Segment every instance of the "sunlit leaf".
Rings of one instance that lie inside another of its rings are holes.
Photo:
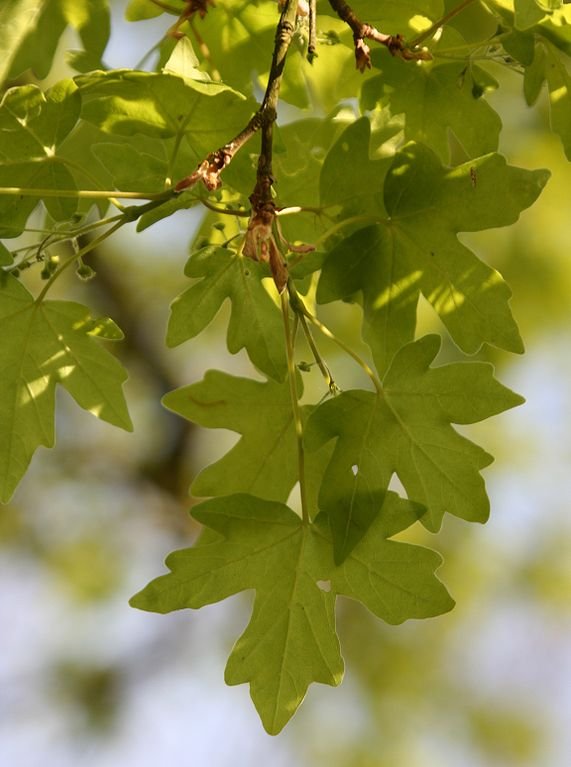
[[[262,279],[270,276],[266,265],[247,259],[229,248],[206,247],[194,253],[188,262],[184,272],[188,277],[200,279],[173,302],[167,336],[168,346],[175,346],[199,334],[211,322],[227,298],[233,303],[228,328],[227,343],[230,353],[237,353],[240,349],[245,348],[252,362],[263,372],[275,380],[282,381],[286,373],[286,362],[282,320],[280,311],[262,283]]]
[[[457,239],[457,232],[480,230],[510,224],[536,199],[549,176],[548,171],[530,171],[509,167],[501,156],[492,154],[453,168],[443,167],[429,148],[411,144],[396,155],[384,184],[384,210],[379,207],[377,222],[358,230],[334,247],[325,263],[317,295],[322,304],[337,299],[352,300],[362,294],[364,317],[364,337],[371,347],[379,372],[385,371],[395,352],[414,335],[418,297],[421,292],[436,310],[457,344],[468,353],[476,352],[484,342],[515,352],[523,352],[523,346],[508,304],[511,292],[499,274],[481,261]]]
[[[218,535],[211,542],[173,553],[166,560],[171,573],[157,578],[131,600],[132,605],[141,609],[164,613],[185,608],[198,608],[221,600],[245,590],[254,589],[256,594],[251,620],[232,650],[225,672],[226,682],[231,685],[249,683],[251,695],[266,730],[272,734],[278,733],[296,711],[312,681],[338,686],[343,676],[343,663],[335,630],[334,606],[337,592],[362,601],[377,615],[393,623],[416,617],[425,617],[448,611],[454,604],[434,574],[442,559],[433,552],[407,544],[382,540],[415,521],[406,502],[390,498],[387,514],[368,538],[353,553],[340,569],[332,561],[327,524],[307,525],[287,506],[246,495],[233,495],[205,502],[193,511],[194,517]]]
[[[480,471],[492,462],[492,457],[453,429],[451,424],[467,424],[479,421],[522,403],[523,399],[493,379],[491,366],[484,363],[461,363],[429,368],[440,347],[440,336],[430,335],[402,348],[396,355],[383,380],[383,394],[359,390],[347,391],[319,406],[310,417],[307,432],[308,447],[318,447],[332,439],[337,439],[331,461],[324,476],[319,498],[320,508],[329,514],[335,543],[336,561],[342,561],[366,532],[378,512],[393,473],[397,474],[412,501],[422,504],[426,509],[421,521],[431,530],[438,530],[446,512],[470,521],[486,522],[489,512],[489,503]]]
[[[64,301],[48,301],[37,303],[26,289],[12,276],[4,275],[0,284],[0,334],[3,340],[0,346],[0,365],[2,372],[0,383],[0,499],[4,502],[9,500],[39,445],[51,447],[54,443],[54,401],[56,384],[61,384],[81,407],[107,422],[128,430],[132,428],[122,389],[127,375],[120,363],[94,340],[94,336],[117,337],[117,332],[107,323],[94,322],[88,309],[80,304]]]

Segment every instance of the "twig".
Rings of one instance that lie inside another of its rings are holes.
[[[331,6],[342,20],[352,29],[355,48],[356,68],[362,72],[371,67],[370,47],[365,43],[365,39],[370,39],[387,47],[391,55],[400,57],[406,60],[430,60],[433,56],[426,50],[413,50],[413,45],[407,45],[401,34],[391,35],[384,34],[370,25],[360,21],[350,6],[343,0],[329,0]]]
[[[465,0],[452,9],[432,25],[413,40],[410,44],[411,48],[417,46],[430,37],[447,22],[462,11],[475,0]]]
[[[145,193],[98,190],[70,190],[11,187],[0,187],[0,195],[9,195],[31,197],[51,197],[81,199],[110,199],[114,198],[159,201],[163,202],[174,196],[173,192],[170,189],[165,192],[155,193]]]
[[[310,0],[309,5],[309,38],[307,52],[307,60],[311,65],[318,54],[316,51],[317,46],[316,39],[316,0]]]
[[[261,149],[258,161],[256,184],[249,199],[252,205],[252,213],[245,239],[243,254],[253,259],[268,262],[279,293],[283,293],[287,285],[288,277],[287,266],[274,238],[274,225],[276,214],[276,206],[272,196],[273,175],[272,166],[273,140],[273,126],[277,116],[277,108],[283,72],[289,46],[294,32],[298,5],[297,0],[286,0],[283,5],[283,9],[277,28],[271,68],[265,95],[259,111],[262,132],[261,141]]]
[[[177,193],[201,181],[210,192],[221,187],[220,173],[230,164],[235,154],[265,125],[266,137],[261,156],[268,153],[268,147],[271,143],[271,127],[276,118],[277,104],[285,60],[295,27],[297,4],[294,0],[286,0],[277,28],[275,45],[270,73],[265,95],[261,105],[243,130],[229,142],[208,155],[190,175],[180,180],[174,188]],[[271,176],[271,156],[263,162],[264,168],[258,170],[258,181],[261,173]],[[264,136],[261,143],[264,144]]]

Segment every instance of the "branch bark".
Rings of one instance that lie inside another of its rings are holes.
[[[356,67],[362,72],[371,67],[370,47],[366,44],[365,39],[370,39],[387,47],[391,55],[400,57],[406,60],[428,60],[432,58],[429,52],[424,50],[415,50],[406,45],[404,39],[401,34],[388,35],[381,32],[374,27],[359,20],[353,10],[345,0],[329,0],[331,6],[337,14],[352,30],[355,49]]]

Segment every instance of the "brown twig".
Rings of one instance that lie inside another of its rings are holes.
[[[204,18],[208,10],[208,6],[215,6],[214,0],[186,0],[184,9],[179,15],[177,20],[173,26],[166,32],[167,36],[178,39],[184,36],[184,33],[180,31],[180,27],[187,21],[190,22],[194,14],[198,13],[200,18]],[[155,4],[172,13],[174,9],[158,0],[152,0]],[[178,14],[178,10],[173,12]]]
[[[298,14],[298,0],[285,0],[277,28],[271,67],[265,94],[261,106],[241,132],[224,146],[209,154],[190,175],[179,181],[174,188],[175,192],[180,192],[200,182],[211,192],[221,186],[220,174],[227,167],[241,147],[250,140],[257,131],[261,129],[261,147],[258,163],[255,188],[249,198],[252,205],[252,210],[243,251],[246,256],[269,264],[275,283],[280,293],[286,288],[288,278],[287,267],[277,242],[286,246],[275,227],[276,209],[272,194],[273,177],[272,164],[273,126],[276,119],[280,88],[287,54],[295,29],[296,18]]]
[[[454,7],[432,25],[413,40],[410,44],[411,47],[415,47],[430,37],[439,29],[450,20],[457,15],[475,0],[463,0],[458,6]]]
[[[424,50],[415,50],[407,45],[401,34],[389,35],[385,34],[370,25],[360,21],[350,6],[343,0],[329,0],[331,6],[342,20],[352,29],[355,48],[356,66],[359,71],[363,72],[371,67],[370,49],[365,40],[370,39],[387,47],[391,55],[400,57],[406,60],[428,60],[432,58],[429,52]]]
[[[274,230],[276,207],[272,197],[273,173],[272,167],[273,125],[276,119],[279,94],[287,53],[294,32],[298,6],[297,0],[287,0],[283,4],[282,13],[277,28],[271,68],[266,90],[260,111],[262,122],[261,148],[258,163],[256,184],[250,198],[252,213],[248,227],[243,253],[254,260],[265,261],[269,264],[278,292],[282,293],[287,285],[288,277],[287,266],[277,245]]]
[[[210,192],[221,186],[220,174],[229,164],[239,149],[253,137],[257,131],[264,126],[271,126],[276,118],[276,109],[286,55],[295,27],[297,4],[290,0],[286,1],[278,24],[271,68],[265,95],[260,107],[240,133],[224,146],[209,154],[193,173],[179,181],[175,187],[175,191],[180,192],[201,181]],[[258,171],[258,186],[262,177],[271,178],[271,128],[266,135],[266,146],[262,146]],[[262,158],[266,156],[270,152],[266,160],[262,162]]]
[[[316,0],[310,0],[309,5],[309,38],[307,52],[307,60],[311,65],[318,54],[316,51],[317,46],[316,39]]]

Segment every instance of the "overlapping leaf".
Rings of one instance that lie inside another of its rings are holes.
[[[417,301],[421,292],[433,306],[458,345],[469,354],[477,351],[484,342],[515,352],[523,352],[523,346],[508,303],[511,292],[499,274],[481,261],[457,239],[457,233],[507,225],[516,221],[521,211],[534,202],[549,177],[548,171],[530,171],[508,166],[501,156],[492,154],[453,168],[443,167],[430,149],[411,143],[397,154],[386,177],[383,190],[384,210],[379,207],[377,223],[356,231],[335,247],[325,262],[317,294],[318,301],[325,303],[336,299],[353,300],[362,295],[364,315],[364,338],[371,346],[377,367],[382,374],[394,353],[414,336]]]
[[[369,536],[354,551],[341,567],[334,566],[326,520],[318,520],[318,524],[307,525],[287,506],[246,495],[235,495],[204,502],[192,514],[217,536],[193,548],[172,553],[166,560],[171,572],[156,579],[130,601],[134,607],[163,613],[185,608],[198,608],[252,588],[256,593],[251,621],[233,648],[224,674],[228,685],[250,683],[251,696],[268,733],[278,733],[296,711],[312,681],[337,686],[341,681],[344,669],[335,628],[334,608],[336,593],[362,601],[373,613],[392,623],[444,613],[454,605],[442,584],[433,576],[442,559],[434,552],[407,544],[385,540],[416,520],[411,504],[391,495]]]
[[[167,344],[172,347],[198,335],[211,321],[227,298],[231,300],[232,310],[228,326],[227,344],[230,353],[237,353],[240,349],[245,348],[252,362],[263,372],[277,381],[284,380],[287,367],[281,313],[261,282],[270,275],[266,265],[247,259],[231,249],[208,246],[192,254],[185,268],[186,276],[200,279],[173,302],[167,335]]]
[[[502,39],[505,50],[525,67],[524,84],[524,94],[528,105],[534,105],[544,84],[548,84],[550,120],[552,130],[560,135],[567,158],[571,159],[571,8],[563,6],[560,2],[536,3],[531,1],[516,3],[516,14],[512,13],[508,1],[500,0],[494,3],[500,13],[502,20],[514,26],[513,32]]]
[[[497,82],[482,69],[474,65],[469,68],[462,62],[437,66],[425,63],[421,66],[414,66],[399,58],[382,55],[380,51],[374,55],[374,64],[382,73],[363,84],[361,103],[364,109],[372,109],[379,105],[390,110],[393,115],[404,114],[404,134],[407,139],[428,145],[444,162],[448,162],[450,157],[448,131],[452,131],[469,157],[476,157],[497,150],[501,124],[499,116],[482,97],[483,91],[497,88]]]
[[[0,29],[4,30],[0,38],[0,85],[4,82],[10,70],[10,66],[22,43],[33,26],[40,8],[36,0],[5,0],[0,7]]]
[[[2,36],[8,40],[8,58],[3,70],[9,73],[10,78],[14,78],[30,68],[39,79],[45,78],[50,71],[59,41],[68,26],[72,27],[79,35],[85,49],[69,55],[67,60],[79,71],[101,68],[101,58],[108,42],[110,31],[110,12],[108,0],[44,0],[40,3],[30,3],[23,0],[3,0],[2,6],[9,5],[5,12],[7,21],[13,26],[13,36],[10,35],[10,26],[7,27],[8,33]],[[0,21],[4,20],[0,12]]]
[[[128,430],[132,428],[122,389],[127,376],[119,362],[95,341],[96,335],[111,340],[123,337],[118,328],[110,320],[98,321],[93,319],[87,308],[76,303],[61,301],[35,302],[29,292],[12,276],[4,275],[0,284],[0,367],[2,371],[0,388],[0,500],[5,502],[9,500],[38,446],[54,446],[54,400],[56,384],[61,384],[72,396],[80,406],[105,421]]]
[[[229,87],[220,83],[185,79],[174,74],[164,73],[159,74],[129,70],[115,70],[106,72],[94,72],[76,78],[84,103],[82,117],[107,133],[127,137],[139,134],[157,139],[177,138],[185,143],[186,148],[196,161],[228,141],[244,127],[254,110],[254,104]]]
[[[515,32],[506,39],[504,45],[507,51],[525,67],[524,82],[524,93],[527,103],[531,106],[536,102],[545,83],[548,88],[551,129],[560,136],[567,158],[571,160],[571,58],[545,36],[537,34]],[[568,53],[571,54],[571,36],[568,47]]]
[[[74,128],[79,118],[81,102],[77,89],[72,80],[62,80],[43,94],[37,86],[30,85],[13,88],[7,91],[0,105],[0,186],[54,190],[76,190],[76,183],[63,158],[59,156],[59,147]],[[21,233],[31,212],[37,204],[40,197],[22,196],[0,196],[0,236],[13,237]],[[49,213],[56,221],[68,219],[77,209],[77,199],[45,195],[43,201]]]
[[[397,353],[383,380],[383,395],[361,390],[347,391],[318,407],[310,417],[307,430],[307,443],[310,450],[336,438],[336,446],[324,477],[319,499],[320,509],[330,516],[335,545],[336,560],[341,562],[365,533],[375,516],[394,472],[398,475],[411,500],[421,504],[427,509],[421,520],[429,530],[437,531],[446,512],[470,521],[485,522],[489,513],[489,504],[480,470],[491,463],[492,457],[453,429],[451,424],[467,424],[479,421],[520,404],[523,399],[493,379],[491,366],[484,363],[461,363],[429,368],[440,347],[440,336],[430,335],[405,346]]]

